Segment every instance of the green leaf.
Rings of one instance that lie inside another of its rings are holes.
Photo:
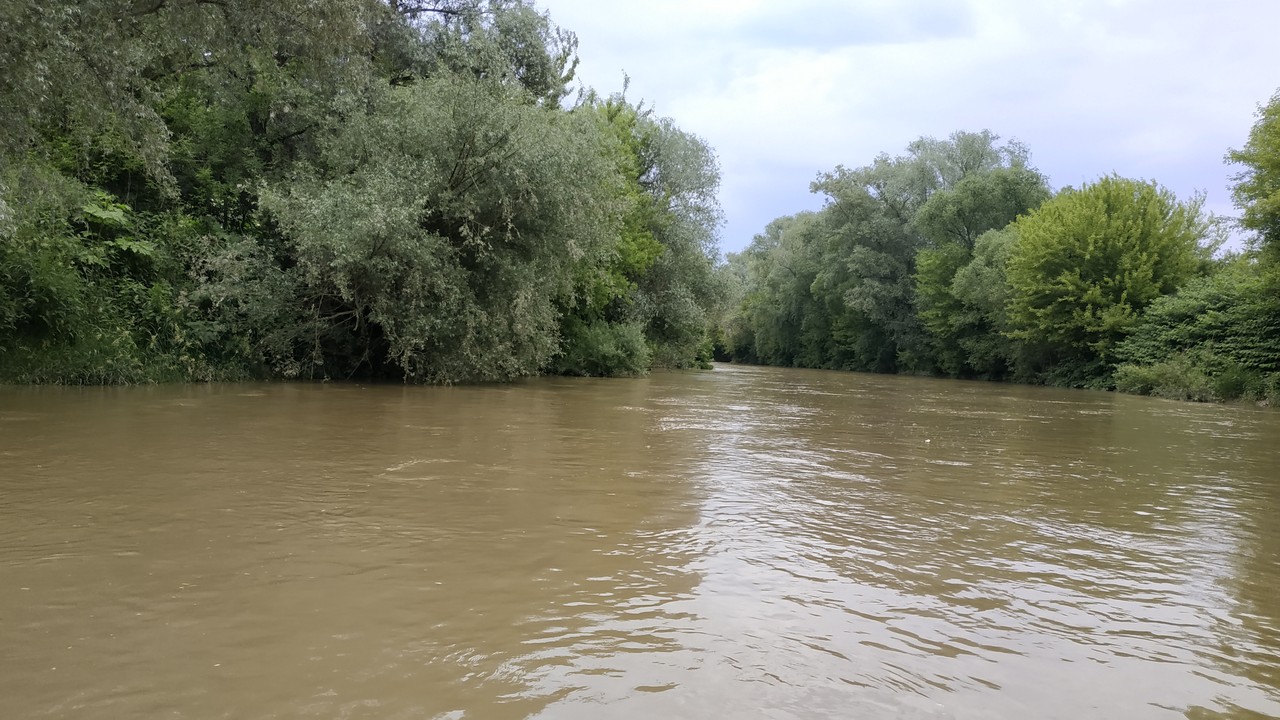
[[[82,213],[98,220],[104,224],[121,228],[129,227],[129,222],[124,212],[128,206],[116,205],[109,207],[104,207],[97,204],[92,203],[85,205],[82,209]]]
[[[126,237],[116,239],[106,243],[107,246],[135,254],[142,257],[151,258],[155,256],[157,251],[156,247],[150,242]]]

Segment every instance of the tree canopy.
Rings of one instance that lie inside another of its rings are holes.
[[[1049,196],[1043,177],[1028,164],[1028,150],[1016,142],[1002,143],[993,132],[957,132],[944,141],[925,137],[910,144],[903,156],[882,155],[869,165],[853,169],[841,167],[819,176],[811,188],[829,198],[821,212],[775,221],[741,256],[729,258],[746,288],[739,315],[731,314],[724,331],[726,355],[782,364],[886,372],[943,372],[959,375],[986,373],[967,362],[962,340],[984,327],[976,314],[968,320],[958,319],[967,311],[951,290],[955,274],[969,262],[978,236],[1004,226]]]
[[[107,383],[252,378],[367,378],[440,383],[505,380],[536,373],[635,376],[655,367],[698,367],[719,359],[794,366],[1113,387],[1180,397],[1280,399],[1280,94],[1261,106],[1249,137],[1226,158],[1238,167],[1233,195],[1251,244],[1239,254],[1213,258],[1218,222],[1202,214],[1200,197],[1180,200],[1156,183],[1112,176],[1054,193],[1025,146],[985,130],[914,140],[900,153],[820,173],[809,188],[824,198],[823,208],[775,219],[743,250],[718,262],[719,164],[708,143],[624,96],[575,87],[577,37],[526,0],[335,0],[331,2],[219,0],[87,0],[70,4],[0,0],[0,377],[3,382]]]
[[[1229,151],[1228,161],[1245,167],[1235,176],[1234,199],[1242,211],[1241,224],[1246,228],[1255,232],[1260,243],[1268,252],[1271,260],[1280,260],[1280,92],[1258,110],[1258,119],[1242,149]]]
[[[1014,337],[1042,350],[1057,372],[1092,375],[1112,362],[1114,346],[1137,325],[1142,311],[1155,299],[1171,294],[1192,276],[1197,266],[1197,248],[1209,230],[1201,213],[1199,197],[1185,204],[1155,184],[1107,176],[1077,190],[1068,189],[1013,225],[1018,237],[1006,269],[1011,294],[1008,309]]]
[[[1215,258],[1223,233],[1221,222],[1202,213],[1202,197],[1180,200],[1156,183],[1113,176],[1056,192],[1031,164],[1028,148],[987,131],[955,133],[946,139],[920,138],[898,156],[882,154],[865,166],[819,174],[811,189],[828,199],[821,211],[776,219],[742,253],[730,255],[720,271],[732,296],[719,322],[719,358],[782,365],[882,372],[904,372],[1106,388],[1197,399],[1249,398],[1280,402],[1280,256],[1275,255],[1274,207],[1280,175],[1277,98],[1262,108],[1247,144],[1228,158],[1243,166],[1234,195],[1244,214],[1241,226],[1256,233],[1258,252]]]
[[[54,382],[125,382],[246,377],[387,378],[425,382],[503,380],[534,373],[637,374],[658,366],[694,366],[709,359],[711,318],[721,293],[713,268],[719,222],[717,161],[706,143],[618,95],[603,101],[592,91],[570,104],[577,38],[524,0],[445,0],[427,5],[390,0],[261,3],[190,0],[93,0],[66,6],[2,0],[0,29],[10,41],[0,48],[0,306],[0,379]]]

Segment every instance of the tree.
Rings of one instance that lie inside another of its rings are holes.
[[[1201,212],[1202,198],[1180,203],[1173,194],[1155,184],[1111,176],[1076,190],[1068,189],[1015,223],[1018,238],[1006,269],[1011,290],[1009,314],[1013,335],[1044,354],[1042,362],[1051,382],[1081,384],[1105,374],[1114,361],[1114,346],[1135,327],[1143,310],[1156,299],[1173,292],[1193,275],[1199,265],[1198,246],[1209,228]]]
[[[613,176],[592,116],[529,103],[524,89],[497,81],[447,75],[388,90],[388,97],[360,122],[349,123],[331,140],[319,162],[270,187],[264,204],[284,230],[304,294],[299,300],[320,323],[319,333],[303,340],[325,374],[341,377],[362,373],[431,382],[503,380],[539,372],[559,348],[557,302],[571,291],[575,264],[596,252],[614,230]]]
[[[742,361],[788,366],[797,365],[822,366],[805,361],[813,359],[814,348],[805,342],[804,325],[813,323],[821,309],[815,305],[810,289],[817,272],[812,252],[814,245],[810,239],[817,213],[805,212],[772,220],[743,252],[730,257],[728,271],[739,276],[742,287],[740,300],[725,322],[728,347],[733,358]]]
[[[1026,379],[1027,364],[1021,345],[1009,337],[1010,324],[1007,310],[1010,291],[1006,271],[1011,254],[1019,239],[1012,225],[999,230],[988,231],[978,238],[970,262],[956,272],[951,284],[951,293],[961,304],[964,309],[962,316],[966,322],[971,323],[970,330],[960,337],[959,343],[966,356],[965,362],[977,375],[991,379],[1002,379],[1012,376],[1016,379]]]
[[[639,278],[634,307],[635,317],[642,323],[656,364],[665,367],[705,366],[710,362],[712,313],[722,300],[723,288],[712,271],[718,254],[716,242],[722,215],[717,195],[720,181],[719,167],[714,152],[704,140],[677,127],[672,120],[642,117],[639,124],[641,172],[638,181],[651,206],[649,230],[662,248],[651,269]]]
[[[387,22],[389,7],[375,0],[334,0],[317,12],[315,3],[299,0],[262,3],[249,0],[226,0],[218,3],[195,0],[86,0],[74,3],[46,3],[33,0],[5,0],[0,3],[0,32],[7,40],[0,47],[0,96],[5,97],[6,111],[0,114],[0,153],[18,156],[72,139],[85,152],[107,152],[137,157],[151,176],[166,181],[169,132],[160,111],[167,93],[188,74],[205,74],[234,85],[263,70],[262,59],[335,89],[364,74],[371,51],[367,29]]]
[[[538,12],[527,0],[455,0],[451,2],[426,4],[392,0],[392,5],[401,15],[406,16],[421,35],[420,60],[408,66],[419,75],[433,76],[442,73],[468,75],[492,81],[518,84],[537,102],[556,107],[567,94],[577,68],[577,39],[574,34],[554,25],[547,14]]]
[[[954,277],[968,262],[971,256],[968,248],[957,242],[950,242],[936,248],[924,249],[917,254],[915,281],[920,320],[935,342],[932,354],[940,371],[951,376],[962,376],[970,374],[967,354],[961,344],[962,340],[974,333],[982,315],[970,309],[953,293],[952,286]]]
[[[621,226],[602,252],[581,265],[574,295],[563,314],[565,344],[552,369],[565,374],[639,374],[651,367],[706,367],[712,355],[712,330],[726,285],[713,268],[717,252],[715,240],[721,217],[717,197],[719,174],[714,154],[702,140],[677,128],[670,119],[656,118],[643,104],[633,105],[621,93],[603,100],[591,95],[579,110],[594,115],[608,141],[608,160],[617,174],[613,202],[619,209]]]
[[[998,167],[966,175],[953,186],[933,193],[920,209],[913,220],[914,227],[937,247],[954,242],[971,251],[978,237],[990,230],[1002,228],[1049,199],[1050,193],[1045,178],[1035,170],[1020,164],[1009,167]]]
[[[952,275],[967,259],[976,238],[987,230],[1001,227],[1043,200],[1048,192],[1042,175],[1028,167],[1028,149],[1016,142],[999,144],[999,137],[990,131],[953,133],[947,140],[922,138],[910,144],[905,155],[892,158],[884,154],[869,166],[853,170],[842,168],[820,177],[812,187],[832,198],[823,215],[828,227],[821,287],[840,296],[846,309],[859,317],[845,316],[843,336],[861,349],[864,369],[923,372],[937,369],[941,355],[944,373],[967,374],[956,328],[938,320],[956,300],[948,295]],[[927,293],[918,297],[917,261],[926,260]],[[875,348],[876,361],[868,366],[867,348]],[[932,328],[925,328],[920,310],[933,319]],[[886,343],[890,360],[884,357]]]
[[[1158,298],[1147,308],[1140,323],[1116,351],[1121,360],[1139,365],[1148,365],[1170,360],[1176,355],[1191,352],[1214,355],[1223,363],[1258,373],[1280,373],[1280,298],[1266,292],[1265,279],[1259,265],[1246,255],[1226,259],[1216,272],[1208,276],[1192,279],[1175,294]]]
[[[989,351],[1004,343],[992,342],[993,326],[988,320],[989,313],[957,297],[954,280],[974,255],[976,241],[986,233],[1005,227],[1019,217],[1041,205],[1050,195],[1045,177],[1027,166],[1025,151],[1012,156],[1012,166],[986,169],[966,175],[951,187],[935,192],[917,213],[913,225],[934,245],[922,249],[917,256],[916,290],[919,313],[933,343],[932,353],[940,371],[953,376],[983,375],[999,377],[1008,367]],[[977,347],[985,348],[983,352],[973,353]]]
[[[584,257],[576,269],[573,292],[564,298],[560,309],[562,345],[550,368],[559,374],[598,376],[643,374],[649,370],[653,352],[645,336],[644,321],[636,315],[636,304],[639,285],[666,249],[654,235],[658,214],[655,198],[641,185],[641,178],[651,171],[645,164],[645,146],[651,139],[652,124],[646,119],[646,110],[631,105],[622,94],[604,100],[591,96],[578,111],[595,115],[606,144],[606,156],[619,178],[613,189],[620,219],[615,242],[601,244],[597,253]]]
[[[706,354],[708,319],[721,291],[712,270],[717,213],[715,157],[702,141],[630,107],[606,123],[591,103],[563,107],[576,64],[576,39],[526,0],[360,0],[253,2],[246,0],[98,0],[49,5],[26,0],[0,0],[0,92],[7,104],[0,116],[0,378],[79,382],[231,377],[390,377],[433,382],[506,379],[552,368],[592,373],[645,372],[653,358],[667,365],[696,365]]]
[[[1236,184],[1233,191],[1235,203],[1243,212],[1240,224],[1256,233],[1261,246],[1269,259],[1280,261],[1280,93],[1276,93],[1267,104],[1260,107],[1257,121],[1252,128],[1248,140],[1242,149],[1230,151],[1226,159],[1233,163],[1243,165],[1244,169],[1234,177]]]
[[[1118,390],[1192,400],[1230,400],[1242,398],[1280,402],[1280,296],[1267,288],[1266,267],[1247,254],[1224,258],[1211,275],[1192,279],[1175,294],[1159,298],[1148,307],[1135,331],[1116,349],[1122,364],[1117,367],[1115,378]]]
[[[911,231],[908,215],[901,219],[898,212],[916,201],[901,194],[887,202],[868,188],[883,182],[882,187],[897,184],[913,166],[881,164],[860,180],[855,174],[814,184],[833,198],[819,218],[815,244],[817,273],[813,286],[816,300],[823,306],[835,329],[835,318],[841,318],[837,342],[843,354],[852,355],[851,368],[883,372],[924,369],[927,364],[924,333],[914,307],[914,260],[920,245],[919,237]]]

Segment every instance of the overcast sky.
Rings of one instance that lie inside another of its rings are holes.
[[[1034,163],[1057,189],[1113,174],[1158,181],[1183,197],[1204,190],[1211,211],[1234,215],[1229,193],[1231,169],[1222,162],[1227,149],[1243,145],[1258,106],[1280,88],[1280,0],[617,0],[536,0],[557,24],[579,35],[579,80],[605,94],[621,90],[624,73],[632,78],[628,99],[646,101],[685,130],[703,137],[717,152],[722,170],[721,200],[726,218],[720,244],[724,252],[740,251],[772,218],[822,206],[822,198],[808,193],[809,181],[838,165],[866,165],[879,153],[901,154],[909,141],[925,135],[943,138],[957,130],[987,130],[1028,144]]]

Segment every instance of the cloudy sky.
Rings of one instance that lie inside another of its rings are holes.
[[[1183,198],[1204,190],[1211,211],[1233,215],[1229,192],[1231,169],[1221,160],[1228,149],[1244,143],[1257,107],[1280,88],[1280,0],[697,0],[536,0],[556,22],[579,36],[579,80],[605,94],[622,89],[624,73],[632,79],[628,98],[646,101],[685,130],[703,137],[717,151],[723,175],[721,198],[726,217],[720,247],[737,252],[774,217],[821,206],[822,198],[808,193],[810,180],[837,165],[861,166],[881,152],[897,154],[919,136],[945,137],[954,131],[987,129],[1029,145],[1034,163],[1058,189],[1112,173],[1161,182]]]

